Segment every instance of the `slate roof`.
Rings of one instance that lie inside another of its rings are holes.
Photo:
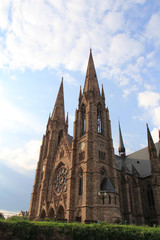
[[[114,192],[116,193],[116,191],[111,182],[109,178],[105,178],[105,180],[104,178],[101,184],[101,191]]]
[[[142,178],[146,177],[150,175],[151,175],[151,169],[149,157],[148,152],[148,147],[147,147],[140,150],[128,155],[125,159],[120,158],[118,155],[115,155],[115,159],[116,165],[117,170],[122,170],[123,166],[125,168],[127,173],[132,174],[135,170],[138,176]],[[157,154],[159,153],[160,147],[160,142],[154,143],[157,150]]]
[[[67,134],[67,138],[69,142],[70,146],[72,146],[72,142],[73,138],[71,135]]]

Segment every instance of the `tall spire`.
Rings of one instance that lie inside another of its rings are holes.
[[[157,151],[153,140],[149,129],[148,124],[146,124],[147,128],[147,133],[148,145],[148,149],[150,156],[157,157]]]
[[[120,122],[119,123],[119,149],[118,147],[119,154],[121,157],[125,157],[125,149],[124,145],[121,131]]]
[[[79,97],[79,101],[81,101],[82,95],[81,87],[80,85]]]
[[[93,93],[93,91],[98,93],[99,96],[100,94],[100,93],[97,77],[95,68],[93,60],[92,53],[91,49],[90,48],[90,52],[88,64],[86,75],[84,87],[83,92],[84,93],[92,91]]]
[[[64,100],[63,85],[63,77],[62,79],[59,90],[56,101],[53,112],[51,118],[51,120],[61,119],[62,120],[65,122],[65,118],[64,105]]]

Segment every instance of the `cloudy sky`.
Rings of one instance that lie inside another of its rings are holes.
[[[120,121],[127,154],[146,146],[146,123],[148,123],[154,140],[158,142],[158,128],[160,128],[160,69],[159,65],[160,59],[160,0],[154,0],[59,0],[0,0],[0,129],[0,209],[16,211],[29,209],[30,196],[32,189],[41,140],[45,130],[49,114],[53,109],[62,76],[64,77],[65,112],[69,112],[69,132],[72,136],[73,125],[75,110],[78,105],[78,98],[80,85],[83,87],[90,47],[92,51],[100,87],[103,83],[106,99],[106,104],[109,108],[115,152],[117,152],[118,144],[118,120]]]

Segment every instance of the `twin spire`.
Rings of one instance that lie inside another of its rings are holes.
[[[87,69],[85,81],[83,92],[84,93],[90,92],[94,92],[98,94],[99,96],[100,94],[100,93],[97,77],[95,68],[91,50],[90,48],[90,52],[89,59]]]
[[[53,120],[57,119],[57,118],[65,121],[65,117],[64,104],[64,99],[63,84],[63,78],[62,78],[59,90],[56,101],[53,111],[51,118],[51,120]]]
[[[85,81],[83,92],[84,95],[84,93],[93,92],[99,95],[100,97],[100,92],[98,82],[95,68],[93,60],[92,53],[91,49],[90,48],[90,52],[88,64]],[[56,101],[51,118],[49,119],[53,120],[57,120],[57,119],[64,122],[65,123],[66,131],[68,131],[68,115],[67,113],[66,124],[65,122],[65,118],[64,101],[63,82],[63,76],[62,79],[57,97]],[[157,156],[157,152],[150,132],[147,123],[147,131],[148,145],[148,149],[151,154],[152,151],[152,153],[155,157]],[[126,156],[125,151],[121,130],[120,123],[119,124],[119,145],[118,152],[119,150],[119,155],[124,158]],[[80,87],[79,100],[79,102],[82,97],[82,92]],[[101,93],[102,98],[105,98],[104,94],[103,85],[102,86],[102,95]],[[160,131],[159,133],[159,142],[160,140]]]
[[[85,83],[84,86],[83,93],[86,93],[92,91],[100,95],[99,87],[97,77],[95,68],[93,60],[92,53],[91,49],[90,48],[90,52],[88,64],[86,75]],[[65,117],[64,102],[63,82],[63,77],[62,79],[57,97],[56,101],[51,118],[51,120],[60,119],[63,121],[65,121]],[[79,100],[82,96],[82,92],[80,87],[80,89]],[[104,94],[103,85],[102,88],[102,96],[104,99]],[[67,126],[68,124],[68,116],[67,118]]]

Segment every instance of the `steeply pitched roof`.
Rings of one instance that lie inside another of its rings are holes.
[[[67,138],[69,142],[70,146],[72,146],[72,143],[73,137],[68,134],[67,133]]]
[[[120,158],[119,156],[115,155],[115,159],[116,165],[117,170],[122,170],[122,167],[125,166],[126,170],[126,172],[131,174],[133,173],[133,169],[136,170],[138,176],[142,178],[146,177],[150,175],[151,175],[151,167],[148,152],[148,147],[147,147],[140,150],[128,155],[125,159]],[[158,153],[160,149],[160,142],[158,142],[154,144]]]
[[[116,192],[116,191],[111,182],[109,178],[104,178],[101,184],[101,191],[112,192]]]

